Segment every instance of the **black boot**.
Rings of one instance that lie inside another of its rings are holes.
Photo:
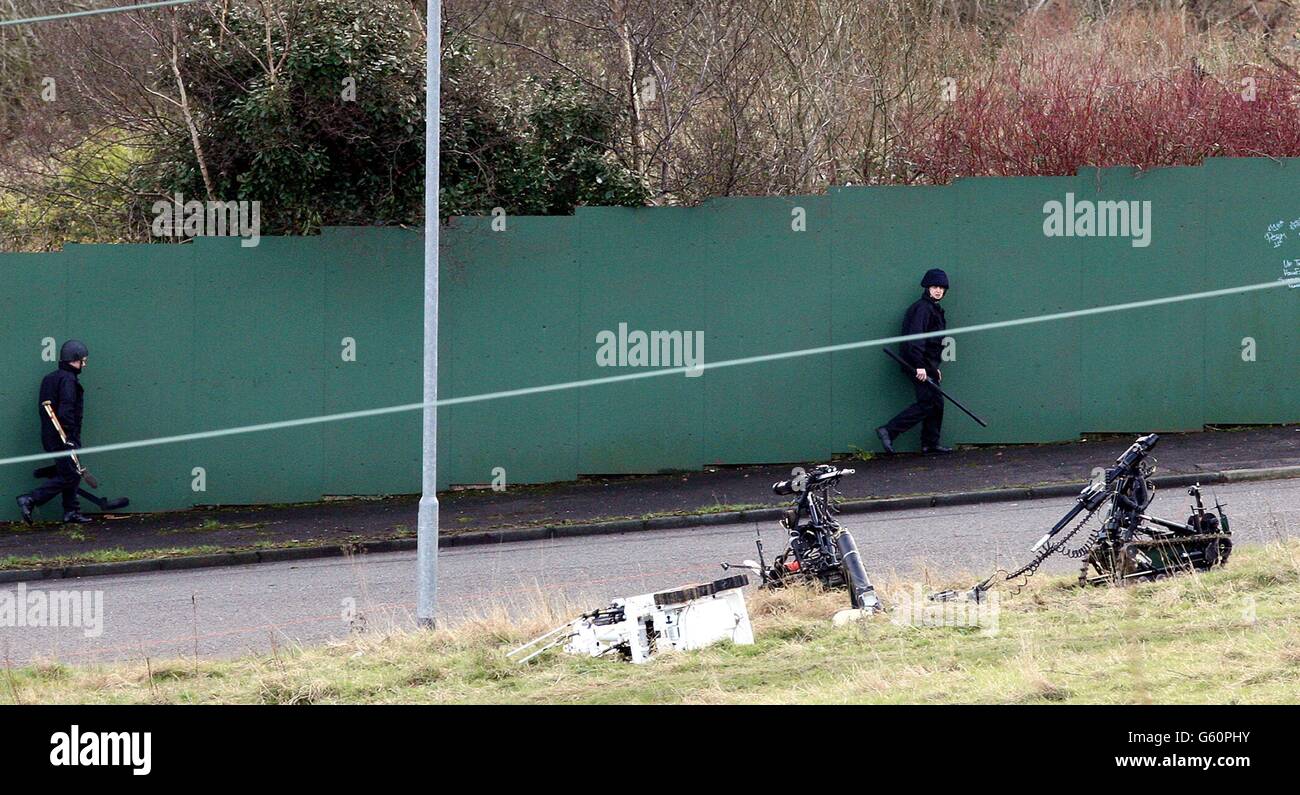
[[[34,503],[31,497],[27,495],[22,495],[16,498],[17,503],[20,509],[21,515],[23,522],[29,525],[33,524],[33,519],[32,512],[34,507]]]
[[[64,514],[62,521],[65,523],[83,524],[92,522],[93,520],[77,511],[71,511]]]
[[[953,452],[953,448],[940,445],[936,445],[931,447],[926,447],[922,449],[922,454],[945,454]]]
[[[895,451],[892,445],[892,440],[887,430],[884,426],[876,428],[877,437],[878,436],[885,452],[892,455]]]

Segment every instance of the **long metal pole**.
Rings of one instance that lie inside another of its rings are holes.
[[[439,535],[437,489],[437,407],[439,222],[439,180],[441,0],[427,0],[426,67],[426,123],[424,265],[425,279],[424,302],[423,411],[422,492],[418,514],[417,551],[418,580],[417,591],[417,620],[421,627],[432,628],[435,623],[438,541]]]
[[[927,379],[927,383],[943,398],[948,400],[978,423],[981,427],[988,427],[987,423],[975,414],[963,404],[944,390],[932,379]],[[912,366],[908,364],[900,357],[887,347],[881,349],[889,356],[901,365],[910,370]]]

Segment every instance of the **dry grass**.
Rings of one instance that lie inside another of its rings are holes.
[[[749,594],[748,602],[758,641],[754,646],[720,645],[694,653],[662,655],[646,666],[572,657],[554,651],[523,667],[505,657],[507,650],[581,611],[537,590],[529,613],[507,604],[451,627],[429,632],[367,631],[327,646],[278,648],[275,653],[229,661],[182,660],[78,667],[50,663],[11,670],[0,693],[0,702],[47,703],[600,703],[1268,703],[1300,701],[1300,619],[1293,606],[1300,601],[1300,540],[1239,550],[1227,569],[1119,589],[1076,589],[1063,579],[1041,578],[1020,596],[1003,598],[996,633],[971,627],[906,625],[882,617],[846,627],[832,627],[829,617],[844,606],[844,594],[794,591]],[[913,583],[893,578],[880,589],[893,606],[910,597]]]

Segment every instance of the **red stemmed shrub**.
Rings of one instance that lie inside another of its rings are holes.
[[[1089,43],[1073,37],[1074,27],[1041,25],[1024,32],[1019,46],[1003,48],[993,62],[965,78],[955,74],[956,96],[900,118],[897,154],[908,182],[945,183],[964,175],[1069,175],[1086,166],[1134,166],[1142,168],[1196,164],[1211,156],[1300,157],[1300,82],[1295,71],[1276,55],[1266,66],[1251,62],[1235,64],[1197,56],[1195,39],[1161,30],[1092,37]]]

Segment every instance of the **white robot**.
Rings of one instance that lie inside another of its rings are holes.
[[[567,653],[598,657],[613,653],[638,664],[646,662],[655,653],[698,649],[728,638],[735,644],[746,645],[755,642],[742,590],[749,578],[740,575],[694,586],[613,600],[609,606],[583,615],[510,652],[509,657],[521,664],[562,643]]]

